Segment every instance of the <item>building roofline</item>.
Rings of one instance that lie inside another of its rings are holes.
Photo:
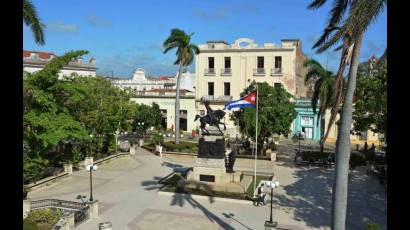
[[[226,41],[220,40],[211,40],[206,42],[207,44],[214,43],[222,43],[228,45],[229,45]]]
[[[294,48],[268,48],[260,47],[262,48],[258,48],[236,49],[229,48],[225,49],[200,49],[201,53],[207,53],[226,52],[265,52],[284,51],[294,51]]]

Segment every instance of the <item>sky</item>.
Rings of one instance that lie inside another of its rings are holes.
[[[163,55],[162,48],[162,43],[169,36],[171,28],[179,28],[189,33],[195,33],[190,41],[195,44],[204,44],[210,40],[223,40],[231,44],[238,38],[250,38],[260,45],[264,43],[273,43],[280,45],[280,39],[296,38],[301,40],[303,52],[309,57],[318,60],[323,65],[333,71],[337,70],[340,54],[331,50],[321,54],[316,54],[312,46],[323,30],[329,17],[328,13],[334,1],[328,1],[325,6],[317,10],[310,10],[306,7],[312,0],[188,0],[172,1],[154,0],[146,1],[124,0],[117,1],[107,0],[90,0],[86,1],[74,0],[67,1],[59,0],[32,0],[42,21],[46,26],[45,33],[46,43],[43,47],[36,45],[30,29],[23,24],[23,50],[52,52],[59,56],[71,50],[88,50],[89,54],[83,58],[87,61],[92,57],[96,57],[98,73],[104,75],[110,75],[113,70],[116,77],[130,78],[135,68],[144,68],[149,76],[174,76],[178,67],[173,64],[175,60],[175,50]],[[365,61],[373,54],[378,57],[382,55],[387,45],[387,13],[385,9],[366,32],[363,40],[361,52],[361,61]],[[193,73],[195,69],[194,63],[188,68]]]

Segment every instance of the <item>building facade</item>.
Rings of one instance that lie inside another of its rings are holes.
[[[310,140],[319,141],[321,137],[321,125],[320,118],[317,113],[314,113],[311,104],[311,99],[296,99],[294,103],[295,103],[295,108],[297,115],[293,121],[291,131],[292,129],[292,135],[298,135],[303,129],[305,130],[304,134],[304,138]]]
[[[141,68],[137,68],[134,72],[132,77],[131,79],[113,78],[112,81],[113,85],[123,89],[128,88],[132,89],[136,91],[148,91],[154,89],[170,89],[175,88],[176,84],[175,78],[169,77],[161,77],[151,78],[146,76],[146,72],[145,70]]]
[[[200,50],[200,54],[196,56],[196,104],[198,113],[203,114],[206,110],[202,102],[204,100],[209,100],[212,108],[217,109],[223,109],[225,104],[232,100],[238,100],[242,91],[253,81],[260,82],[266,82],[272,86],[282,85],[287,91],[297,98],[306,97],[307,92],[307,88],[304,83],[304,78],[307,71],[303,64],[307,59],[301,49],[301,42],[297,39],[282,39],[280,47],[270,42],[260,46],[251,39],[245,38],[239,38],[232,44],[222,41],[210,41],[205,44],[199,45]],[[227,132],[232,135],[239,134],[239,128],[235,127],[229,116],[230,112],[228,111],[224,121],[227,125]]]
[[[23,71],[29,72],[31,73],[36,72],[44,68],[44,66],[56,56],[54,53],[47,52],[43,52],[29,51],[23,50]],[[78,58],[69,62],[68,65],[64,66],[62,70],[60,71],[59,76],[60,80],[64,76],[69,76],[74,73],[82,76],[86,76],[95,77],[97,68],[96,67],[96,58],[91,58],[88,63],[83,62],[83,58]]]
[[[153,102],[157,103],[160,107],[163,119],[162,122],[163,127],[168,129],[174,127],[175,129],[175,105],[176,89],[152,89],[147,91],[141,91],[137,92],[137,95],[132,98],[131,97],[131,101],[138,103],[149,105],[152,105]],[[182,89],[180,92],[180,129],[189,132],[197,127],[197,122],[194,122],[195,117],[196,113],[195,104],[195,94],[186,90]]]

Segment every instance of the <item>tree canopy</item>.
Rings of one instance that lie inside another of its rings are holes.
[[[134,131],[136,121],[144,121],[147,127],[156,126],[161,123],[161,113],[158,105],[154,104],[150,106],[137,104],[130,101],[131,93],[114,87],[109,79],[98,77],[85,77],[74,74],[60,78],[58,75],[60,71],[68,62],[88,53],[85,51],[71,51],[62,56],[53,58],[42,70],[34,73],[25,72],[23,76],[23,146],[24,180],[27,182],[38,177],[44,167],[59,163],[55,159],[56,155],[68,154],[68,160],[79,160],[86,155],[92,155],[98,152],[106,152],[115,145],[115,131]],[[59,146],[74,146],[80,148],[66,152],[61,152]],[[86,147],[93,144],[93,148]]]
[[[383,62],[377,72],[373,76],[365,75],[359,75],[357,81],[357,86],[355,94],[356,99],[355,104],[355,108],[353,115],[354,132],[357,134],[369,130],[378,133],[386,134],[387,130],[387,66],[386,62]]]
[[[286,136],[291,132],[291,124],[296,115],[294,104],[290,100],[293,96],[285,90],[283,86],[277,87],[273,87],[264,81],[263,83],[257,83],[259,91],[258,94],[258,107],[259,111],[258,116],[258,142],[262,143],[273,134],[282,134]],[[233,112],[231,119],[234,121],[235,125],[239,125],[240,129],[243,134],[255,139],[256,110],[252,108],[245,108],[245,109]],[[241,98],[251,92],[256,91],[256,83],[252,82],[241,94]]]

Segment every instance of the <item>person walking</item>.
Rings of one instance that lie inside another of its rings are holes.
[[[158,151],[161,159],[163,157],[162,154],[162,148],[163,148],[161,144],[159,144],[158,149]]]
[[[260,187],[258,187],[257,194],[256,200],[257,198],[256,206],[259,206],[259,204],[262,204],[264,207],[265,203],[264,201],[265,195],[263,192],[263,188],[264,184],[262,183]]]

